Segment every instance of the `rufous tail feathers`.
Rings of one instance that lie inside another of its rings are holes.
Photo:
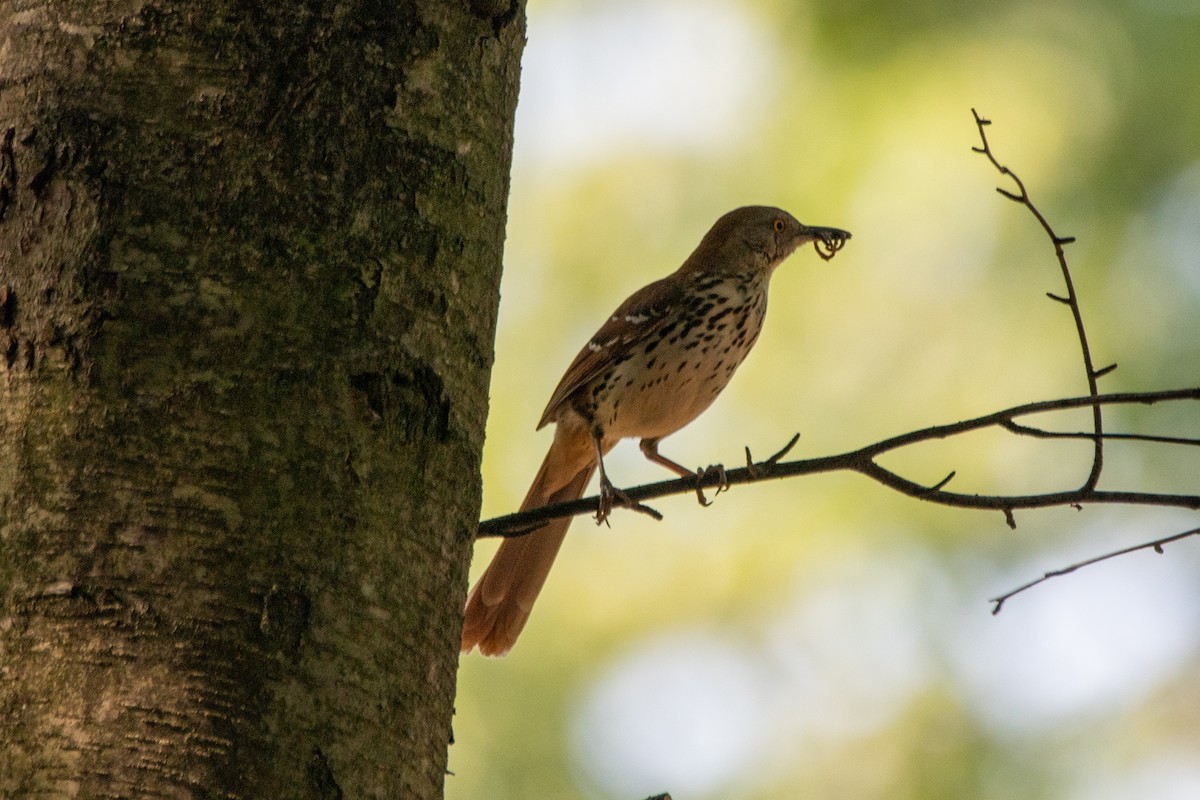
[[[552,520],[534,532],[504,541],[468,596],[462,638],[462,652],[467,653],[477,645],[484,656],[502,656],[509,652],[524,627],[534,603],[549,573],[572,519],[566,517]],[[562,436],[561,427],[521,507],[526,510],[553,503],[575,500],[582,496],[595,470],[595,458],[588,453],[590,444],[582,448],[568,436]]]

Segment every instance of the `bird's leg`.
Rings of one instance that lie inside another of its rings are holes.
[[[599,504],[596,515],[596,524],[606,523],[614,505],[614,501],[620,501],[621,504],[633,507],[639,505],[623,491],[615,487],[608,478],[603,461],[603,451],[601,445],[602,433],[598,430],[592,432],[592,439],[599,472]]]
[[[617,504],[630,510],[645,514],[657,520],[662,520],[662,515],[658,511],[635,500],[624,491],[614,486],[608,478],[604,467],[602,442],[603,432],[598,429],[593,431],[592,438],[600,480],[599,502],[596,517],[597,524],[606,523],[613,507]]]
[[[647,459],[668,469],[683,478],[691,477],[696,479],[696,491],[699,503],[703,506],[711,505],[704,495],[701,483],[708,473],[713,472],[719,473],[720,479],[716,494],[728,490],[728,482],[724,466],[720,464],[698,469],[694,471],[690,470],[660,454],[657,449],[660,439],[656,438],[640,440],[640,448]]]

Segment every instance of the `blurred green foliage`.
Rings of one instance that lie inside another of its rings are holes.
[[[1200,384],[1200,7],[1188,0],[957,3],[944,0],[881,2],[533,0],[519,126],[485,473],[485,517],[516,509],[550,439],[532,429],[563,368],[616,304],[639,286],[676,268],[718,214],[747,202],[781,205],[805,222],[849,228],[855,239],[829,264],[801,251],[775,275],[765,334],[729,389],[709,412],[662,447],[682,463],[741,462],[743,444],[765,457],[799,429],[801,456],[837,452],[909,429],[1086,390],[1069,314],[1043,294],[1062,289],[1051,247],[1028,214],[992,191],[1004,182],[979,155],[971,107],[993,120],[990,140],[1061,234],[1079,237],[1068,251],[1098,364],[1120,362],[1105,390],[1143,390]],[[1190,797],[1200,795],[1200,699],[1189,676],[1200,666],[1196,542],[1185,542],[1157,558],[1141,554],[1046,584],[990,618],[986,598],[1072,560],[1195,526],[1197,517],[1148,509],[1058,509],[1020,514],[1015,532],[998,516],[924,506],[847,475],[736,488],[705,510],[684,496],[659,502],[663,523],[617,512],[608,530],[578,519],[521,642],[506,660],[463,659],[448,798],[630,798],[671,790],[676,798],[1061,798]],[[906,452],[888,462],[915,480],[935,483],[953,468],[960,491],[1032,492],[1077,485],[1087,472],[1089,447],[985,435]],[[1177,447],[1110,446],[1108,486],[1196,492],[1200,456]],[[1200,436],[1195,407],[1114,410],[1109,428]],[[615,482],[631,485],[665,477],[625,444],[608,461]],[[1042,421],[1055,428],[1086,427],[1086,412]],[[759,725],[730,722],[729,697]],[[645,764],[620,748],[647,739]],[[495,545],[478,545],[476,573]]]

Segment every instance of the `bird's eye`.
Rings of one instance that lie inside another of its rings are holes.
[[[773,224],[773,228],[776,233],[779,233],[783,231],[785,226],[784,220],[780,218],[776,218]]]

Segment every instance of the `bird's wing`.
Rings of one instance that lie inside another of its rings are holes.
[[[598,377],[611,364],[661,328],[673,316],[670,312],[676,305],[683,288],[676,273],[647,285],[627,298],[581,350],[567,369],[552,395],[538,424],[538,429],[553,421],[560,408],[576,390]]]

